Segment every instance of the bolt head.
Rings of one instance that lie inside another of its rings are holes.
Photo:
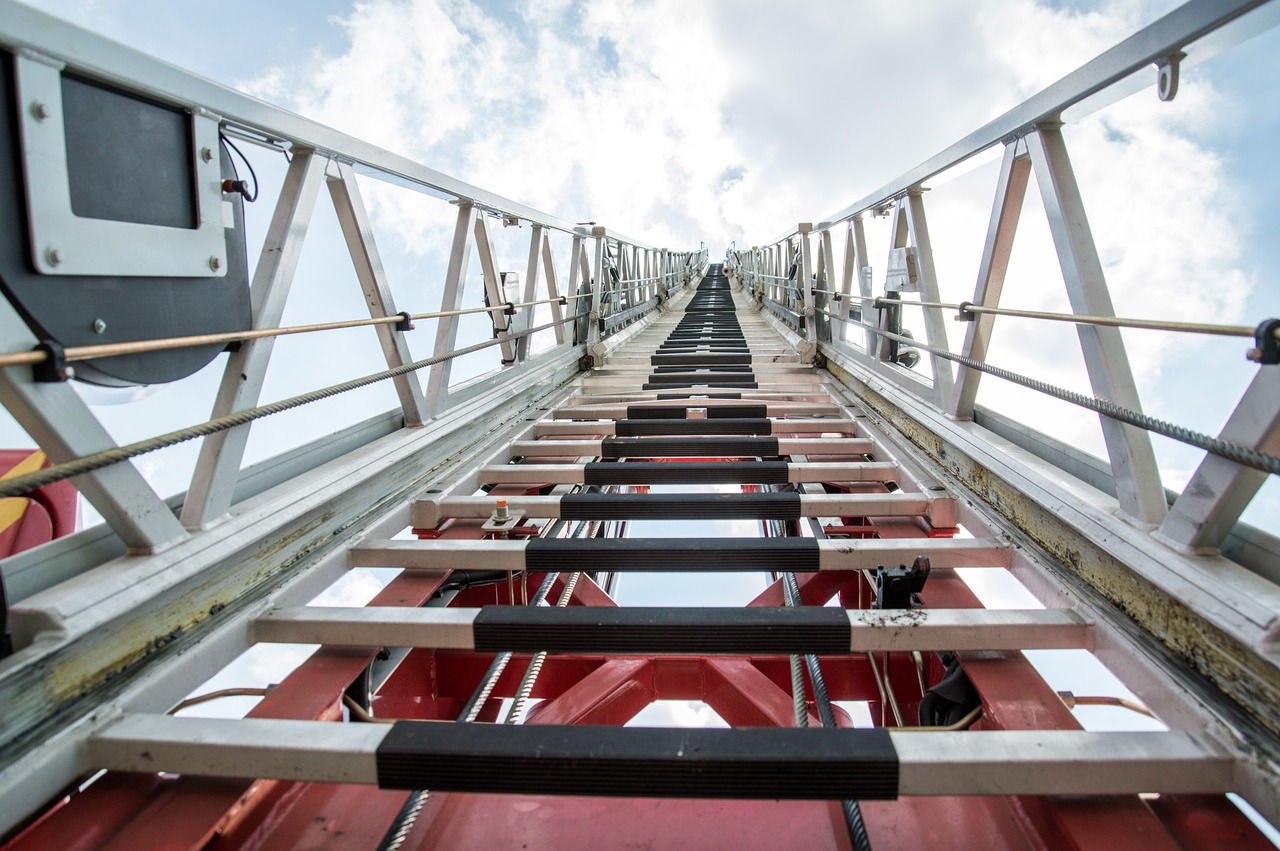
[[[200,156],[203,161],[207,163],[213,161],[213,152],[208,146],[201,147]]]
[[[38,121],[46,121],[50,116],[50,112],[47,106],[42,101],[33,101],[30,105],[30,114]]]
[[[65,379],[69,380],[74,378],[76,374],[75,367],[67,365],[62,371],[62,374]]]
[[[218,271],[222,265],[222,260],[216,256],[211,256],[208,262],[209,268],[213,271]]]
[[[95,318],[92,324],[92,329],[95,333],[100,334],[104,333],[107,327],[107,323],[101,318]]]
[[[63,261],[59,250],[51,247],[46,250],[45,255],[45,259],[50,266],[57,266]]]

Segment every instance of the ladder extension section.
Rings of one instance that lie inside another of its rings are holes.
[[[249,642],[322,645],[278,690],[305,695],[308,677],[330,689],[323,707],[300,716],[279,715],[282,698],[268,695],[263,716],[238,720],[127,713],[92,734],[87,748],[96,769],[365,786],[385,790],[416,790],[388,829],[420,848],[448,808],[422,809],[428,794],[539,796],[540,806],[569,808],[577,796],[773,801],[841,801],[862,820],[856,801],[900,802],[900,810],[868,808],[865,828],[877,848],[893,847],[890,822],[928,827],[928,811],[911,809],[899,798],[992,796],[991,818],[1025,821],[1024,796],[1082,795],[1115,829],[1145,836],[1158,819],[1137,794],[1220,795],[1234,788],[1234,758],[1213,737],[1197,731],[1086,733],[1018,650],[1093,650],[1096,623],[1072,609],[984,609],[954,569],[1011,569],[1015,551],[997,528],[960,528],[958,497],[881,433],[751,308],[715,265],[697,287],[611,353],[502,452],[475,458],[468,477],[432,486],[410,509],[416,539],[361,538],[347,553],[349,566],[404,570],[372,605],[360,607],[264,606],[248,622]],[[674,603],[687,575],[758,574],[766,589],[754,600],[718,607],[619,607],[608,592],[635,573],[668,573]],[[701,698],[725,717],[732,729],[622,727],[647,702]],[[747,536],[651,538],[625,535],[633,521],[734,521]],[[1073,805],[1045,797],[1036,817],[1081,831]],[[853,728],[847,701],[865,704],[873,725]],[[349,723],[337,722],[333,694],[343,694]]]

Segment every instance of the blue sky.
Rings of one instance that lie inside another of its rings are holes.
[[[644,241],[676,248],[766,242],[802,221],[820,220],[995,117],[1174,6],[1166,0],[985,0],[902,3],[897,0],[650,2],[407,0],[230,0],[216,4],[174,0],[37,0],[30,4],[206,77],[277,103],[498,193],[575,221],[596,220]],[[1065,131],[1120,314],[1246,324],[1280,313],[1276,195],[1280,100],[1269,82],[1280,76],[1280,36],[1274,30],[1186,73],[1177,101],[1160,105],[1151,87]],[[1131,332],[1125,335],[1148,411],[1214,433],[1257,368],[1243,363],[1244,344]],[[452,207],[370,181],[361,181],[399,306],[417,312],[438,306]],[[995,178],[994,164],[938,185],[926,197],[945,298],[970,298]],[[360,317],[365,309],[323,192],[285,319],[288,324]],[[382,368],[372,334],[363,329],[279,342],[263,398],[268,401]],[[121,443],[206,419],[222,359],[191,379],[135,402],[94,408]],[[1078,389],[1087,387],[1072,331],[1001,319],[990,360]],[[392,407],[390,387],[377,387],[255,425],[248,460],[257,460]],[[1056,311],[1067,307],[1035,189],[1028,197],[1006,293],[1007,305]],[[987,378],[980,401],[1096,454],[1103,450],[1096,418]],[[192,443],[145,457],[139,467],[164,495],[185,489],[197,445]],[[281,157],[250,149],[264,193],[249,215],[250,253],[255,254],[285,167]],[[1167,484],[1180,488],[1200,454],[1159,439],[1157,446]],[[497,232],[502,267],[522,270],[528,229]],[[1273,529],[1280,497],[1272,480],[1246,516]],[[1054,687],[1084,689],[1104,681],[1077,663],[1045,667],[1080,678]],[[871,221],[871,256],[880,283],[887,246]],[[26,441],[11,423],[0,423],[4,446]],[[430,328],[409,338],[416,355],[428,352]],[[297,659],[276,653],[265,683]],[[488,355],[469,361],[463,376],[496,366]],[[470,323],[463,343],[485,336],[482,323]],[[467,306],[479,304],[473,261]],[[992,601],[1011,599],[1008,588],[992,590]]]
[[[40,0],[31,4],[188,69],[308,115],[479,185],[572,220],[594,220],[659,245],[763,243],[800,221],[821,219],[1017,103],[1175,5],[1171,2],[988,0],[962,4],[712,2],[595,3],[566,0],[478,3],[461,0],[382,0],[219,4],[216,10],[185,0]],[[1280,98],[1256,81],[1276,78],[1280,44],[1275,30],[1185,73],[1178,100],[1160,105],[1150,88],[1066,129],[1069,143],[1119,314],[1252,324],[1278,310],[1275,194],[1256,190],[1278,177],[1269,144],[1280,128]],[[1242,362],[1243,342],[1125,332],[1147,410],[1185,425],[1215,433],[1256,368]],[[451,211],[435,202],[369,181],[362,182],[400,305],[416,311],[436,306]],[[996,170],[990,163],[956,180],[937,181],[927,199],[944,298],[969,297]],[[363,311],[323,196],[285,321],[298,322],[358,316]],[[380,363],[369,333],[354,332],[280,345],[264,399],[283,397],[327,379],[371,372]],[[1087,388],[1072,331],[1001,319],[990,359],[1076,389]],[[1005,297],[1008,305],[1053,310],[1066,306],[1034,188],[1026,205]],[[135,404],[98,409],[120,440],[203,420],[217,379],[218,362],[196,378]],[[988,378],[979,401],[1098,454],[1103,450],[1095,417]],[[360,398],[255,427],[251,459],[391,406],[389,388],[374,388]],[[193,445],[146,458],[142,468],[165,494],[184,488]],[[265,195],[250,215],[250,253],[256,250],[284,164],[276,157],[253,150]],[[1156,442],[1168,484],[1179,488],[1200,455],[1161,439]],[[523,268],[523,230],[499,234],[503,267]],[[1248,514],[1256,523],[1280,510],[1273,481]],[[884,248],[872,224],[871,256],[880,275]],[[473,374],[492,365],[476,355],[460,373]]]

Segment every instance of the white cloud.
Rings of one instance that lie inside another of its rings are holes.
[[[711,707],[701,701],[693,700],[656,700],[643,709],[627,722],[626,726],[639,727],[688,728],[727,727],[728,725]]]
[[[354,568],[310,601],[309,605],[327,607],[362,607],[378,594],[399,571],[383,569]]]
[[[651,243],[675,246],[763,242],[803,220],[821,219],[1004,111],[1110,46],[1172,5],[1164,0],[1111,0],[1063,6],[1032,0],[814,2],[797,6],[754,0],[699,3],[527,0],[499,11],[470,0],[360,0],[339,23],[346,48],[254,70],[241,87],[470,182],[575,221],[594,220]],[[1243,304],[1255,281],[1240,259],[1249,239],[1243,194],[1226,185],[1222,160],[1195,141],[1195,129],[1238,118],[1239,106],[1216,90],[1209,72],[1190,69],[1174,104],[1157,102],[1153,87],[1066,131],[1118,313],[1206,321],[1242,321]],[[447,204],[363,180],[388,266],[406,265],[409,280],[437,287],[453,216]],[[926,197],[945,298],[962,299],[971,293],[995,172],[991,166],[961,181],[964,191],[939,186]],[[990,359],[1074,389],[1088,390],[1072,329],[1001,319]],[[1028,198],[1005,294],[1008,305],[1060,310],[1067,306],[1034,186]],[[1096,417],[988,377],[981,401],[1094,452],[1102,451]],[[1194,341],[1135,331],[1125,337],[1148,407],[1175,420],[1185,407],[1168,392],[1162,372],[1172,349]],[[334,286],[294,297],[290,307],[323,304],[332,319]],[[255,426],[253,457],[276,450],[271,423]],[[432,309],[435,289],[397,294],[411,310]],[[528,230],[510,233],[503,268],[524,268],[518,237]],[[273,378],[306,373],[291,362],[274,372],[266,399],[288,394]],[[872,243],[871,260],[882,278],[885,245]],[[959,325],[948,323],[953,348],[961,339]]]

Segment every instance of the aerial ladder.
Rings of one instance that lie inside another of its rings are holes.
[[[0,662],[0,832],[6,849],[150,847],[235,848],[667,847],[1264,848],[1269,841],[1228,794],[1277,819],[1276,538],[1235,522],[1278,460],[1277,321],[1249,330],[1258,375],[1219,436],[1178,433],[1209,454],[1170,508],[1146,434],[1169,426],[1142,414],[1087,227],[1055,230],[1061,258],[1096,396],[1073,400],[1101,414],[1110,463],[1098,462],[974,404],[977,381],[1023,377],[984,361],[1023,191],[1034,173],[1053,225],[1084,217],[1054,114],[1156,62],[1161,97],[1204,35],[1249,25],[1254,3],[1189,3],[1040,95],[901,180],[835,216],[713,261],[705,247],[678,252],[546,215],[158,63],[5,0],[0,29],[10,101],[0,151],[26,178],[4,201],[19,224],[5,255],[0,399],[55,463],[0,481],[0,495],[15,499],[70,480],[107,522],[3,561],[7,650]],[[20,193],[75,185],[77,169],[42,171],[28,140],[52,129],[70,139],[120,105],[191,128],[168,151],[196,177],[196,210],[218,219],[212,231],[133,219],[99,231],[23,201]],[[273,339],[334,329],[279,326],[320,185],[329,192],[369,311],[386,369],[272,403],[259,398]],[[443,192],[458,207],[440,309],[418,314],[395,304],[356,174]],[[938,295],[920,185],[956,162],[1000,144],[1005,155],[974,301],[947,306]],[[121,385],[180,380],[232,346],[209,422],[118,447],[66,384],[77,377]],[[394,385],[398,408],[262,464],[241,467],[251,423],[381,381]],[[1108,702],[1159,721],[1148,730],[1088,732],[1071,710],[1095,698],[1055,691],[1023,652],[1089,651],[1138,697]],[[124,279],[177,306],[197,298],[217,307],[168,329],[115,340],[92,328],[92,294]],[[253,646],[316,645],[316,650],[237,718],[199,712],[228,695],[199,686]],[[234,142],[291,154],[261,255],[250,276]],[[187,494],[162,501],[131,464],[156,448],[198,439],[202,450]],[[757,575],[759,593],[712,607],[684,605],[686,577]],[[728,728],[626,726],[655,701],[703,702]],[[155,243],[179,228],[188,242],[152,260],[121,253],[83,259],[59,236]],[[356,569],[398,570],[365,605],[320,605],[314,599]],[[862,214],[890,215],[895,228],[882,294],[871,285]],[[963,577],[967,571],[1015,577],[1025,603],[986,607]],[[529,227],[523,281],[501,270],[495,224]],[[665,605],[618,605],[628,581],[661,573]],[[639,532],[647,521],[702,521],[708,534],[655,538]],[[452,381],[451,365],[478,351],[494,356],[492,371]],[[51,313],[41,280],[89,300]],[[492,339],[459,340],[462,317],[486,316]],[[479,256],[483,304],[465,303],[467,265]],[[960,351],[947,348],[944,310],[965,321]],[[431,355],[411,351],[413,327],[434,328]],[[925,316],[923,340],[905,333],[905,310]],[[842,231],[848,244],[841,271],[832,244]],[[556,267],[557,245],[568,247],[567,277]]]

